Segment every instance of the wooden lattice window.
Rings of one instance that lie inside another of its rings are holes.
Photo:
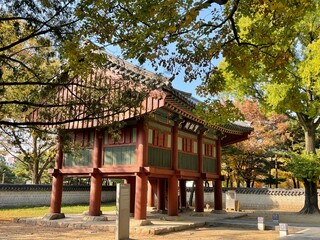
[[[170,148],[171,146],[171,135],[166,132],[162,131],[158,129],[149,129],[149,144],[150,144],[154,146],[159,147]]]
[[[207,157],[216,157],[216,150],[215,145],[211,144],[204,143],[203,146],[203,155]]]
[[[179,137],[178,140],[178,150],[181,151],[188,153],[197,153],[197,143],[194,139],[183,137]]]
[[[105,142],[104,140],[105,145],[109,145],[124,144],[130,144],[135,142],[136,140],[136,128],[123,128],[117,137],[107,133],[105,135]]]
[[[93,145],[94,136],[94,132],[88,131],[79,131],[74,133],[74,141],[75,146],[80,147],[89,148],[87,147],[92,147]]]

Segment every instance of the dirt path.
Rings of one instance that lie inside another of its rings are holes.
[[[38,240],[42,239],[51,240],[63,240],[67,239],[88,240],[108,240],[114,239],[114,233],[107,232],[102,230],[82,229],[44,227],[36,225],[27,225],[20,223],[14,223],[10,221],[0,221],[0,239],[17,240]],[[202,240],[207,239],[236,240],[259,239],[270,240],[277,239],[280,234],[276,231],[263,231],[243,229],[231,227],[212,227],[208,228],[200,228],[179,232],[175,232],[163,235],[151,235],[131,234],[129,239],[184,239],[182,240],[191,239]],[[242,217],[241,220],[256,221],[257,216],[264,217],[266,222],[272,221],[272,213],[278,213],[280,217],[280,222],[289,223],[287,224],[294,223],[320,225],[320,215],[300,215],[296,213],[290,212],[261,211],[247,212],[248,216]]]
[[[35,226],[9,222],[0,222],[0,240],[38,240],[42,239],[51,240],[63,240],[67,239],[88,240],[109,240],[114,239],[114,234],[110,234],[109,232],[97,231],[89,229],[78,229],[58,228]],[[237,239],[241,240],[254,239],[262,239],[267,240],[275,239],[279,236],[278,232],[272,231],[266,231],[262,232],[260,231],[230,228],[215,227],[217,228],[202,228],[189,230],[180,232],[176,232],[164,235],[158,235],[154,236],[150,235],[140,235],[134,234],[130,235],[130,239],[185,239],[195,239],[199,240],[206,239],[206,240],[213,239],[228,239],[233,240]]]

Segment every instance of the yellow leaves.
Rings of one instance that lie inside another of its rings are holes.
[[[193,22],[195,20],[199,13],[199,11],[194,8],[192,8],[185,16],[185,18],[183,24],[184,25],[186,26]]]
[[[172,33],[176,31],[177,29],[177,27],[175,25],[171,25],[173,26],[170,26],[168,30],[170,34],[171,33]]]
[[[317,40],[309,45],[307,48],[306,53],[306,58],[301,64],[298,71],[304,83],[310,86],[311,87],[317,87],[319,91],[320,89],[320,79],[319,81],[320,75],[320,40]]]
[[[274,1],[270,3],[270,9],[273,11],[278,10],[282,10],[284,7],[284,5],[280,2]]]
[[[238,22],[238,26],[240,27],[241,31],[241,36],[246,36],[248,34],[252,34],[252,32],[250,32],[250,28],[253,22],[253,20],[248,17],[244,17],[240,18]]]

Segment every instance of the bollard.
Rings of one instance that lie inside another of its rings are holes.
[[[266,230],[265,229],[264,217],[258,217],[257,221],[258,219],[258,230],[262,231]]]
[[[129,239],[130,221],[130,184],[123,184],[117,183],[116,194],[116,219],[115,238],[116,240]]]
[[[284,223],[280,223],[279,226],[279,233],[280,237],[287,236],[288,234],[288,224]]]
[[[279,221],[279,214],[272,214],[272,217],[273,223],[277,223],[278,225]]]

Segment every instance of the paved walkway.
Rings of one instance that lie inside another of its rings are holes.
[[[148,212],[147,221],[139,221],[132,218],[130,220],[130,233],[158,235],[167,233],[206,226],[221,226],[248,229],[257,229],[257,221],[241,219],[248,214],[240,212],[208,212],[200,213],[188,212],[180,213],[179,216],[171,217],[163,214]],[[57,220],[45,220],[41,218],[24,218],[16,219],[15,222],[45,226],[81,229],[91,229],[108,231],[111,233],[115,233],[115,224],[116,216],[115,212],[103,213],[102,217],[108,221],[92,221],[92,218],[85,217],[83,214],[70,214],[66,215],[66,218]],[[313,224],[289,224],[290,229],[295,229],[296,233],[279,239],[320,239],[320,226]],[[278,224],[271,222],[266,222],[265,224],[266,230],[278,230]]]
[[[232,213],[227,213],[223,212],[219,213],[212,213],[208,212],[200,213],[187,212],[178,214],[179,216],[170,217],[165,214],[153,213],[148,212],[147,221],[134,220],[132,217],[130,220],[130,232],[132,232],[155,235],[167,233],[175,231],[180,231],[188,229],[202,227],[210,223],[211,225],[225,219],[233,219],[242,217],[246,215],[245,213],[240,213],[236,212]],[[103,230],[111,232],[115,232],[115,224],[116,216],[115,212],[109,212],[103,214],[100,219],[107,219],[107,221],[93,221],[82,214],[68,214],[65,218],[56,220],[45,220],[39,217],[37,218],[23,218],[15,219],[15,222],[36,225],[56,227],[63,227],[79,229],[92,229]]]

